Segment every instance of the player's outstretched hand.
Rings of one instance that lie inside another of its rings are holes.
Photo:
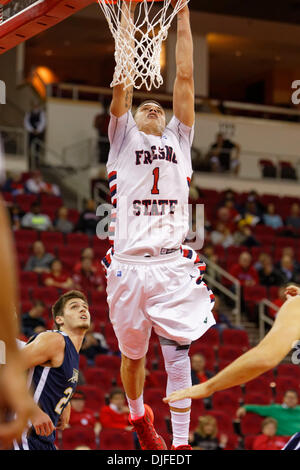
[[[285,294],[287,297],[288,298],[293,297],[297,295],[300,295],[300,288],[296,286],[292,285],[290,286],[288,286],[285,290]]]
[[[37,406],[35,410],[34,414],[31,420],[33,426],[37,435],[43,436],[47,436],[51,435],[55,428],[52,421],[50,417]]]
[[[163,398],[164,403],[172,403],[186,398],[197,399],[206,397],[210,395],[207,390],[204,382],[204,384],[197,385],[171,393],[168,397]]]

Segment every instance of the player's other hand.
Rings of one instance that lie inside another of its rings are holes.
[[[164,403],[172,403],[186,398],[197,399],[206,397],[210,395],[207,391],[204,383],[199,385],[194,386],[171,393],[168,397],[163,398]]]
[[[181,3],[183,8],[185,1],[186,0],[171,0],[171,4],[173,7],[174,9],[177,5],[178,3],[179,5],[178,4],[179,8],[181,5],[180,5]]]
[[[50,417],[38,407],[36,407],[34,414],[31,420],[33,426],[37,435],[42,436],[47,436],[51,435],[55,428]]]
[[[288,298],[293,297],[297,295],[300,295],[300,288],[296,286],[292,285],[290,286],[288,286],[285,290],[285,294],[287,297]]]
[[[69,423],[71,410],[71,406],[69,402],[68,404],[63,410],[59,418],[58,424],[56,428],[57,429],[62,430],[62,431],[67,428]]]

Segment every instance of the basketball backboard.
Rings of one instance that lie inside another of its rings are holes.
[[[1,54],[41,32],[53,26],[58,23],[94,2],[96,0],[4,0],[0,0],[0,54]]]

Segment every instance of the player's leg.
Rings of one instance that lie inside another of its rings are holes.
[[[166,372],[168,377],[167,382],[167,394],[170,390],[174,391],[179,389],[184,384],[185,388],[191,386],[191,365],[189,355],[189,345],[181,346],[174,341],[161,337],[159,337],[165,365]],[[173,437],[172,448],[174,449],[179,448],[181,449],[188,448],[189,432],[191,408],[191,399],[184,399],[172,404],[170,408]]]
[[[143,416],[145,412],[144,407],[143,393],[145,378],[145,357],[135,360],[129,358],[122,354],[121,369],[121,377],[127,399],[131,417],[133,419],[135,419]]]

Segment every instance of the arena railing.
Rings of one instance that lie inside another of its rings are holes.
[[[285,107],[259,104],[228,101],[224,101],[216,99],[200,96],[196,96],[195,102],[196,110],[208,112],[209,111],[221,114],[259,117],[264,118],[284,120],[290,120],[300,121],[300,111],[297,109],[292,109]],[[74,84],[60,83],[47,85],[47,97],[67,98],[75,100],[86,99],[94,101],[98,101],[106,97],[112,97],[112,89],[109,88]],[[172,94],[154,92],[151,97],[163,103],[167,107],[172,108],[173,99]],[[143,100],[149,98],[149,94],[144,92],[135,91],[135,98]]]
[[[201,258],[206,264],[212,274],[205,273],[204,277],[207,282],[211,288],[215,287],[219,291],[226,297],[234,302],[234,307],[232,311],[234,316],[234,321],[237,327],[241,325],[241,286],[239,280],[226,271],[218,265],[212,261],[205,256],[201,254]],[[230,289],[223,284],[220,279],[222,277],[226,278],[234,286],[234,290]]]
[[[266,334],[266,327],[267,325],[271,327],[273,326],[274,322],[265,312],[266,308],[271,308],[277,311],[279,310],[278,306],[273,303],[267,299],[263,299],[263,300],[259,302],[259,340],[261,341],[264,337]]]
[[[3,147],[6,154],[12,156],[22,156],[26,157],[27,153],[27,134],[24,128],[15,127],[7,126],[0,126],[0,133]]]

